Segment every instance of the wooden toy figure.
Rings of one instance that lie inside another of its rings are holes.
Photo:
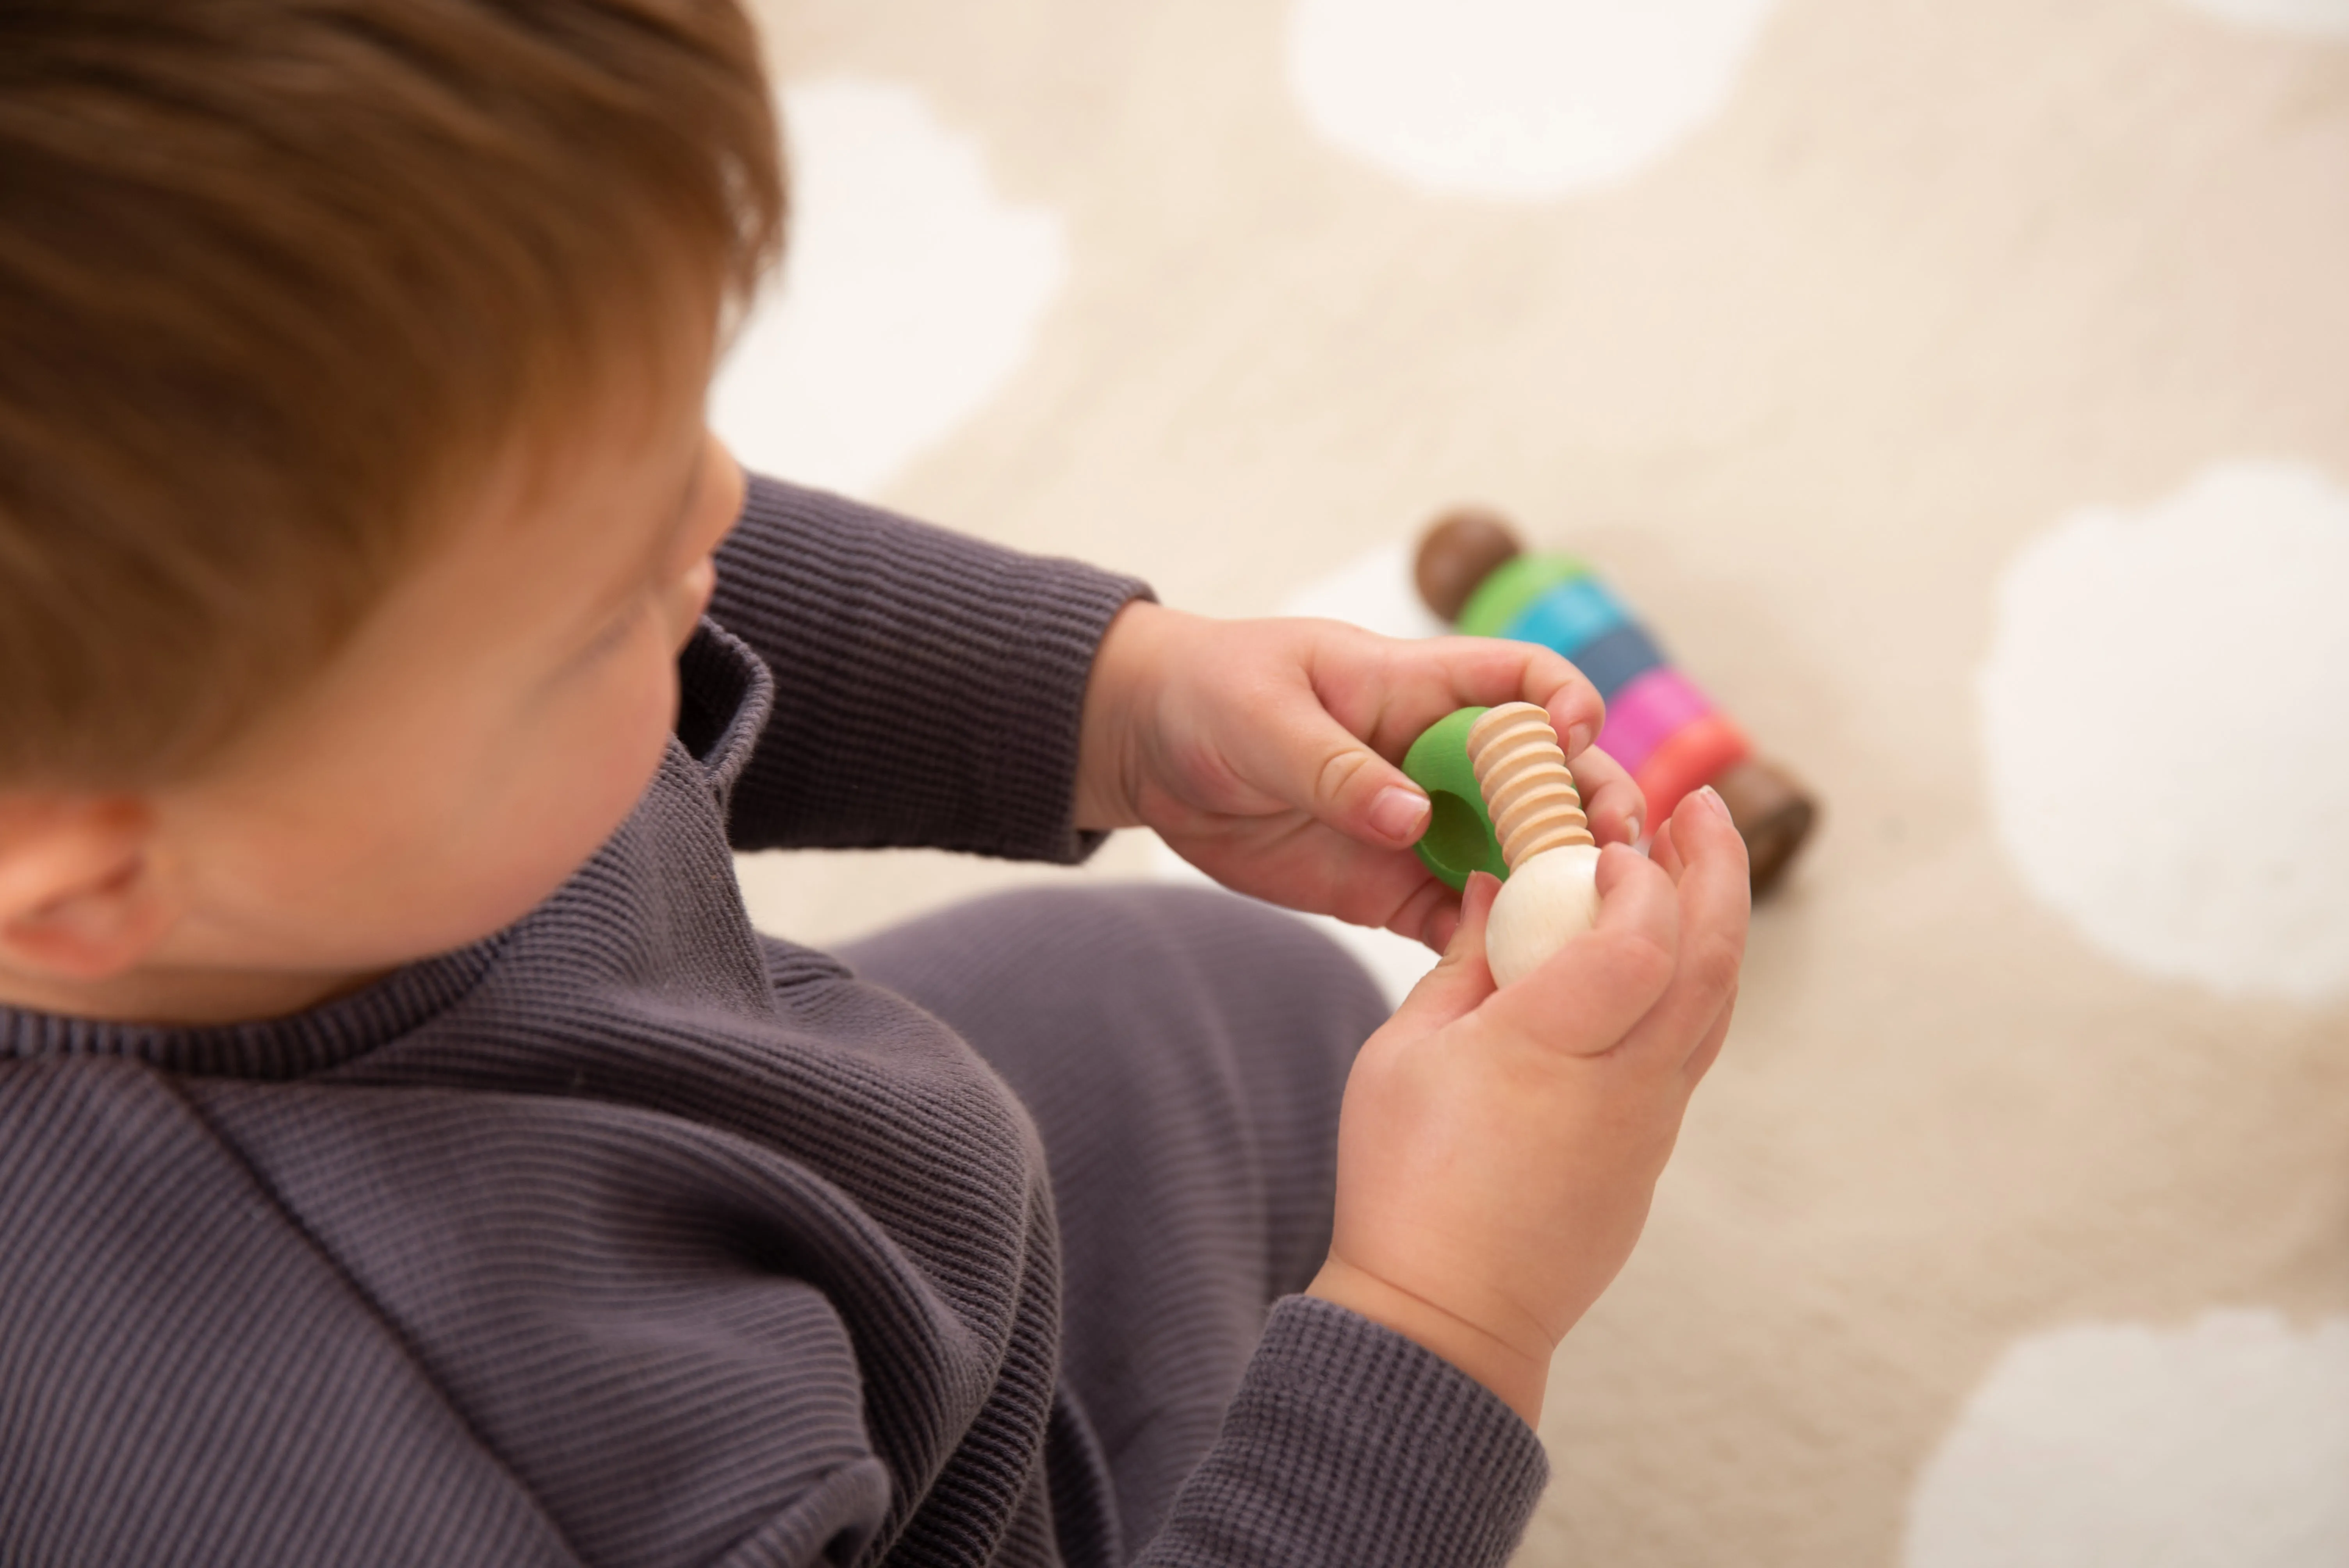
[[[1416,851],[1431,871],[1456,889],[1480,869],[1503,879],[1486,929],[1486,956],[1496,983],[1505,986],[1535,968],[1575,934],[1593,926],[1600,908],[1595,881],[1599,856],[1557,735],[1544,708],[1526,701],[1458,709],[1425,730],[1402,759],[1403,771],[1428,792],[1433,809]]]
[[[1464,746],[1508,872],[1490,913],[1486,937],[1487,958],[1496,985],[1506,985],[1535,968],[1573,935],[1594,925],[1600,903],[1595,883],[1599,854],[1553,726],[1543,707],[1516,701],[1487,709],[1470,725]]]
[[[1645,794],[1651,824],[1665,821],[1682,796],[1709,783],[1721,794],[1748,847],[1754,892],[1763,894],[1777,881],[1806,839],[1816,817],[1816,802],[1785,770],[1754,756],[1746,736],[1669,661],[1656,642],[1583,563],[1564,554],[1527,554],[1504,519],[1480,509],[1459,509],[1438,519],[1423,539],[1416,562],[1416,584],[1430,607],[1463,633],[1526,640],[1552,647],[1577,665],[1607,702],[1607,719],[1597,744],[1633,774]]]

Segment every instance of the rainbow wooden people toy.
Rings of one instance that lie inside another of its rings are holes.
[[[1594,925],[1600,903],[1595,882],[1599,854],[1556,734],[1545,710],[1533,703],[1515,702],[1487,709],[1470,726],[1464,747],[1508,873],[1490,913],[1486,937],[1487,958],[1496,984],[1506,985],[1536,968],[1575,934]]]
[[[1748,847],[1754,892],[1764,893],[1777,881],[1806,839],[1817,815],[1816,800],[1783,769],[1756,757],[1742,729],[1669,661],[1656,641],[1583,562],[1563,553],[1527,554],[1504,519],[1479,509],[1460,509],[1439,519],[1423,539],[1415,566],[1418,588],[1431,608],[1464,633],[1520,639],[1550,646],[1572,661],[1597,687],[1607,705],[1607,721],[1596,743],[1634,775],[1646,796],[1650,823],[1663,822],[1684,795],[1709,783],[1722,795]]]

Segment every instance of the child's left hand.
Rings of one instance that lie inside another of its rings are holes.
[[[1564,657],[1536,645],[1488,638],[1389,639],[1338,622],[1298,619],[1221,622],[1136,601],[1114,620],[1097,655],[1084,704],[1076,812],[1081,829],[1149,825],[1188,861],[1234,890],[1297,908],[1394,931],[1443,950],[1458,921],[1459,899],[1410,852],[1426,824],[1428,800],[1394,765],[1426,727],[1460,707],[1526,700],[1545,707],[1563,740],[1595,836],[1600,844],[1636,841],[1643,803],[1637,786],[1616,762],[1588,745],[1601,727],[1604,707],[1595,689]]]

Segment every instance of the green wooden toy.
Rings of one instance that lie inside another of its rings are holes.
[[[1428,727],[1413,743],[1402,759],[1402,771],[1428,794],[1432,807],[1429,823],[1416,847],[1417,855],[1432,872],[1455,891],[1463,890],[1469,872],[1481,870],[1506,881],[1508,871],[1466,750],[1467,732],[1488,709],[1484,707],[1463,707]]]

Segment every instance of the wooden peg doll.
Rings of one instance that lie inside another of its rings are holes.
[[[1578,665],[1608,702],[1608,719],[1596,743],[1634,775],[1647,799],[1650,822],[1661,823],[1686,793],[1709,784],[1721,794],[1748,847],[1754,892],[1762,895],[1779,879],[1808,835],[1818,813],[1816,799],[1784,769],[1755,755],[1744,733],[1668,659],[1659,644],[1583,562],[1562,553],[1527,553],[1505,520],[1483,509],[1462,508],[1444,515],[1424,534],[1416,561],[1417,587],[1433,610],[1464,634],[1510,637],[1551,646]]]

